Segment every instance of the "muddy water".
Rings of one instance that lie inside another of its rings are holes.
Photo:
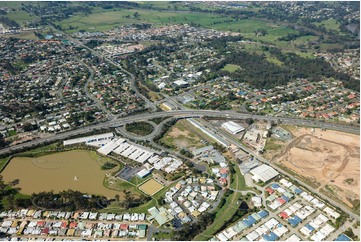
[[[21,192],[27,194],[35,193],[43,191],[49,191],[53,190],[56,192],[69,189],[76,190],[86,193],[102,195],[113,198],[118,192],[105,188],[103,185],[103,180],[106,174],[114,170],[102,171],[100,165],[95,158],[92,157],[88,151],[68,151],[34,158],[18,157],[13,158],[5,169],[1,174],[7,183],[16,179],[20,180],[17,186],[21,188]]]

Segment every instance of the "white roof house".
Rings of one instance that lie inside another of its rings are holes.
[[[262,205],[262,201],[261,197],[257,196],[254,196],[251,198],[253,203],[255,207],[261,207]]]
[[[236,134],[244,130],[246,130],[242,126],[232,121],[229,121],[222,124],[223,129],[224,128],[229,132],[233,134]]]
[[[259,181],[266,182],[280,174],[276,171],[276,170],[269,166],[265,164],[262,164],[262,165],[255,168],[250,171],[250,172],[253,176],[252,179],[256,180],[254,181]]]

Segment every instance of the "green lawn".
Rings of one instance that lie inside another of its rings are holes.
[[[235,204],[241,196],[241,193],[234,192],[233,194],[226,198],[226,203],[217,211],[214,222],[209,226],[200,234],[195,237],[194,240],[197,241],[209,240],[214,234],[218,229],[222,227],[224,223],[228,221],[235,213],[238,209],[238,205]]]
[[[16,154],[16,156],[27,156],[32,157],[36,156],[36,157],[45,155],[50,154],[54,152],[57,152],[56,149],[58,147],[57,143],[54,143],[49,145],[43,146],[42,146],[38,148],[31,150]]]
[[[241,68],[240,67],[240,66],[232,64],[227,64],[222,70],[230,72],[233,72]]]
[[[157,232],[153,234],[153,237],[157,239],[158,240],[163,240],[170,241],[173,237],[173,232],[169,233],[163,232]]]
[[[1,158],[0,161],[0,173],[2,171],[10,158],[11,157],[7,157],[5,158]]]
[[[28,21],[38,21],[41,19],[38,17],[33,16],[35,15],[30,14],[27,12],[22,10],[18,10],[18,11],[11,12],[6,15],[9,19],[16,21],[18,24],[23,25]]]
[[[153,177],[151,176],[153,175],[149,175],[144,178],[140,178],[136,175],[129,181],[132,183],[137,186],[147,180]]]
[[[12,131],[8,131],[9,138],[10,137],[15,135],[18,133],[14,130],[10,130]]]
[[[148,209],[155,206],[159,207],[160,206],[157,201],[160,197],[164,197],[165,193],[169,190],[169,188],[173,186],[178,182],[176,181],[172,183],[167,187],[164,187],[163,189],[153,196],[152,195],[152,200],[151,200],[145,204],[142,205],[138,207],[134,208],[127,209],[126,211],[130,213],[148,213]],[[125,209],[117,205],[116,202],[111,203],[107,208],[100,210],[104,212],[120,213],[124,213],[125,211]],[[140,191],[136,188],[139,193]]]
[[[28,31],[30,32],[26,31],[28,32],[21,32],[20,34],[8,35],[6,36],[9,37],[13,37],[21,39],[30,40],[38,40],[38,37],[36,37],[33,31]],[[14,132],[16,133],[15,130]]]
[[[339,32],[340,30],[340,24],[336,21],[338,20],[332,19],[326,19],[328,20],[324,20],[320,22],[315,22],[314,24],[317,26],[322,26],[326,28],[328,30],[333,30]]]
[[[136,186],[131,183],[124,181],[120,179],[115,179],[117,180],[113,183],[111,183],[110,184],[109,179],[104,179],[104,183],[103,183],[106,188],[114,190],[123,192],[124,190],[129,191],[133,194],[138,195],[142,194],[141,193],[137,188]]]
[[[281,149],[283,146],[281,144],[280,145],[278,141],[273,138],[268,138],[266,142],[264,150],[265,148],[266,152],[268,150],[275,150],[273,151]]]
[[[65,31],[71,26],[76,27],[76,29],[67,31],[70,32],[76,32],[82,29],[89,31],[102,31],[109,30],[115,27],[127,24],[148,22],[159,26],[167,24],[191,23],[191,22],[205,26],[209,25],[215,21],[219,21],[229,19],[229,17],[225,17],[218,15],[202,13],[190,13],[186,12],[182,13],[177,12],[135,9],[128,10],[122,9],[115,9],[111,11],[96,12],[88,15],[76,15],[68,19],[55,23],[60,25]],[[133,17],[135,12],[138,12],[139,16],[138,18]]]
[[[232,189],[243,190],[248,190],[253,188],[251,188],[247,187],[245,182],[245,178],[244,177],[241,173],[238,165],[235,165],[234,168],[236,171],[235,175],[234,173],[233,175],[234,181],[230,186]]]
[[[21,7],[21,3],[23,2],[20,1],[0,1],[0,7],[6,7],[15,8],[19,8]]]
[[[146,2],[138,2],[140,3],[142,7],[151,7],[152,9],[169,10],[174,10],[176,9],[178,11],[189,10],[189,8],[188,7],[183,4],[185,3],[179,2],[161,1],[148,1]]]

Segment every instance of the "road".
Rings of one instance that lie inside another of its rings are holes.
[[[205,116],[223,118],[240,119],[251,118],[259,120],[272,121],[277,122],[279,121],[285,124],[288,124],[321,128],[332,129],[344,132],[359,134],[359,127],[337,124],[333,124],[324,122],[307,120],[292,118],[287,118],[256,115],[245,113],[239,113],[232,111],[199,110],[171,110],[173,111],[151,112],[143,113],[124,117],[85,127],[77,128],[79,129],[53,134],[46,138],[40,138],[26,143],[20,144],[0,150],[0,155],[3,155],[13,151],[19,150],[26,147],[30,147],[48,142],[53,142],[63,140],[78,135],[84,134],[92,131],[122,126],[128,123],[142,121],[159,117],[191,118],[200,118]]]
[[[90,74],[83,88],[83,90],[87,97],[90,99],[95,103],[97,108],[101,110],[106,114],[107,114],[110,119],[114,119],[112,118],[114,117],[112,113],[104,107],[99,99],[95,98],[95,96],[89,92],[89,88],[88,87],[91,82],[93,82],[94,72],[94,70],[88,65],[80,60],[77,61],[81,62],[84,66],[85,65],[88,70]]]

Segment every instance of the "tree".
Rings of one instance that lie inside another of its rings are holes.
[[[0,132],[0,147],[2,148],[6,146],[7,144],[7,143],[4,138],[2,134]]]
[[[139,18],[140,14],[137,12],[136,12],[133,14],[134,18]]]

